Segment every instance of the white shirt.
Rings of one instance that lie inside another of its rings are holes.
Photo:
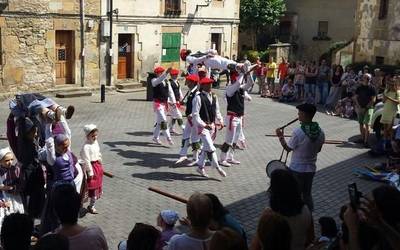
[[[316,168],[317,154],[321,151],[325,138],[324,132],[322,130],[318,138],[313,143],[310,139],[304,132],[300,127],[293,130],[292,136],[287,145],[293,150],[291,160],[289,167],[292,170],[296,172],[315,172]]]
[[[85,169],[89,176],[93,176],[94,175],[92,166],[91,162],[96,161],[100,161],[102,160],[102,156],[101,154],[99,145],[97,140],[92,143],[88,139],[83,146],[80,152],[80,156],[83,161],[84,170]]]
[[[206,55],[198,58],[192,56],[188,56],[186,59],[187,62],[196,66],[199,64],[203,64],[209,69],[218,69],[222,71],[227,69],[228,65],[231,64],[238,64],[235,61],[222,57],[218,55],[210,56]]]
[[[212,236],[206,239],[202,240],[188,236],[187,234],[184,234],[180,235],[175,235],[170,239],[167,250],[207,250],[208,248],[209,241],[211,240]]]
[[[45,155],[47,163],[52,167],[55,163],[56,159],[55,144],[54,139],[51,128],[52,124],[47,123],[46,125],[45,132],[45,150],[42,150],[38,153],[41,155],[40,158],[44,158],[44,154]],[[63,133],[71,142],[71,131],[66,120],[65,120],[64,116],[61,116],[61,118],[59,122],[63,131]],[[68,154],[65,154],[62,156],[64,160],[69,160],[69,158]]]
[[[237,78],[237,79],[234,83],[227,86],[226,89],[226,96],[231,97],[235,94],[235,92],[239,90],[241,88],[246,91],[247,91],[251,88],[252,84],[250,81],[246,81],[244,82],[246,83],[242,84],[244,76],[244,75],[242,72]]]
[[[175,96],[171,86],[166,79],[167,77],[167,73],[164,71],[165,72],[158,77],[151,80],[152,86],[155,87],[159,85],[159,84],[163,84],[163,86],[169,85],[168,86],[168,102],[175,104],[176,102]]]
[[[180,85],[178,83],[177,79],[173,80],[175,79],[170,79],[173,81],[174,81],[177,86],[179,86],[179,88],[180,100],[177,100],[174,92],[173,91],[172,87],[169,83],[170,88],[171,87],[173,94],[174,97],[176,101],[180,101],[178,102],[182,101],[183,96]],[[173,103],[171,99],[172,98],[168,98],[168,101],[169,103]]]
[[[204,128],[207,124],[201,119],[200,114],[201,104],[201,100],[200,93],[197,93],[195,97],[192,102],[192,114],[193,120],[196,124],[202,128]],[[222,116],[220,112],[219,104],[217,96],[211,92],[209,93],[202,91],[202,93],[206,93],[207,96],[211,104],[212,102],[212,96],[215,95],[216,101],[216,119],[222,124],[223,124],[223,120]]]

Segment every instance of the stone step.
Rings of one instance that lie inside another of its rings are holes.
[[[138,88],[130,89],[119,89],[118,87],[116,91],[120,93],[132,93],[137,92],[146,91],[146,88],[144,87],[136,87]]]
[[[59,92],[54,95],[59,98],[68,98],[79,97],[88,96],[92,96],[92,92],[81,90],[78,91],[63,92]]]
[[[130,82],[128,83],[119,83],[115,84],[115,86],[118,90],[125,89],[134,89],[143,87],[144,86],[140,83],[136,82]]]

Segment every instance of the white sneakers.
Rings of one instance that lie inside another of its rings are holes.
[[[209,178],[207,177],[209,177],[207,173],[206,173],[204,168],[197,167],[196,171],[202,176],[205,177]]]
[[[181,156],[175,163],[175,164],[179,164],[187,160],[188,158],[185,156]]]
[[[231,167],[232,165],[226,160],[221,160],[223,161],[219,161],[219,164],[226,167]]]
[[[152,141],[157,144],[162,145],[162,143],[160,139],[158,138],[154,138],[153,136]]]
[[[239,165],[240,163],[240,161],[236,160],[232,158],[233,159],[228,159],[227,162],[231,164]]]
[[[228,175],[226,173],[222,168],[218,167],[217,170],[219,174],[223,177],[226,177]]]

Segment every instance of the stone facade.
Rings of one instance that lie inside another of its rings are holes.
[[[382,64],[396,65],[400,65],[400,21],[399,17],[400,9],[400,1],[396,0],[389,0],[385,17],[380,17],[381,7],[384,1],[376,0],[357,0],[358,4],[356,24],[355,35],[356,33],[356,42],[354,48],[354,61],[366,61],[375,64],[384,63]]]
[[[8,5],[0,15],[1,43],[1,65],[0,70],[1,78],[1,92],[33,91],[47,89],[56,86],[56,31],[70,31],[72,48],[71,53],[71,80],[66,83],[80,85],[81,46],[80,39],[80,5],[79,0],[9,0]],[[86,60],[85,64],[86,68],[85,86],[99,85],[99,44],[100,2],[95,0],[85,0],[85,13],[87,18],[85,22],[85,35],[86,43],[85,56]],[[89,19],[91,24],[90,29],[88,25]]]
[[[128,77],[138,81],[145,80],[147,76],[147,72],[152,71],[155,65],[159,65],[172,66],[183,69],[187,66],[184,61],[178,60],[166,62],[162,61],[163,45],[163,34],[168,33],[173,33],[180,34],[180,41],[179,48],[187,48],[193,51],[204,51],[212,47],[212,34],[217,34],[220,40],[219,47],[219,54],[230,57],[238,53],[237,47],[238,37],[239,11],[240,0],[212,0],[208,6],[197,6],[206,4],[204,0],[200,1],[181,0],[177,1],[161,0],[138,0],[134,1],[118,0],[114,0],[114,9],[118,9],[118,17],[114,16],[113,35],[113,67],[113,75],[114,83],[118,78],[118,68],[121,58],[118,58],[119,46],[119,41],[124,34],[128,34],[132,36],[132,59],[131,66],[132,74]],[[168,12],[166,2],[176,2],[179,6],[177,12]],[[102,0],[102,13],[104,17],[108,9],[107,1]],[[101,46],[102,59],[106,57],[107,49],[104,42]],[[102,79],[106,79],[106,70],[102,70]]]

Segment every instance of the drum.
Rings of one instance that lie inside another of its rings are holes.
[[[268,163],[266,167],[266,173],[268,177],[271,177],[272,172],[278,169],[280,169],[287,170],[288,168],[286,164],[289,153],[289,152],[284,149],[283,149],[280,157],[279,160],[273,160]],[[286,156],[284,161],[282,161],[285,150],[286,152]]]
[[[272,172],[278,169],[285,169],[287,170],[288,168],[285,163],[280,160],[273,160],[269,162],[266,167],[266,173],[268,177],[271,177]]]

